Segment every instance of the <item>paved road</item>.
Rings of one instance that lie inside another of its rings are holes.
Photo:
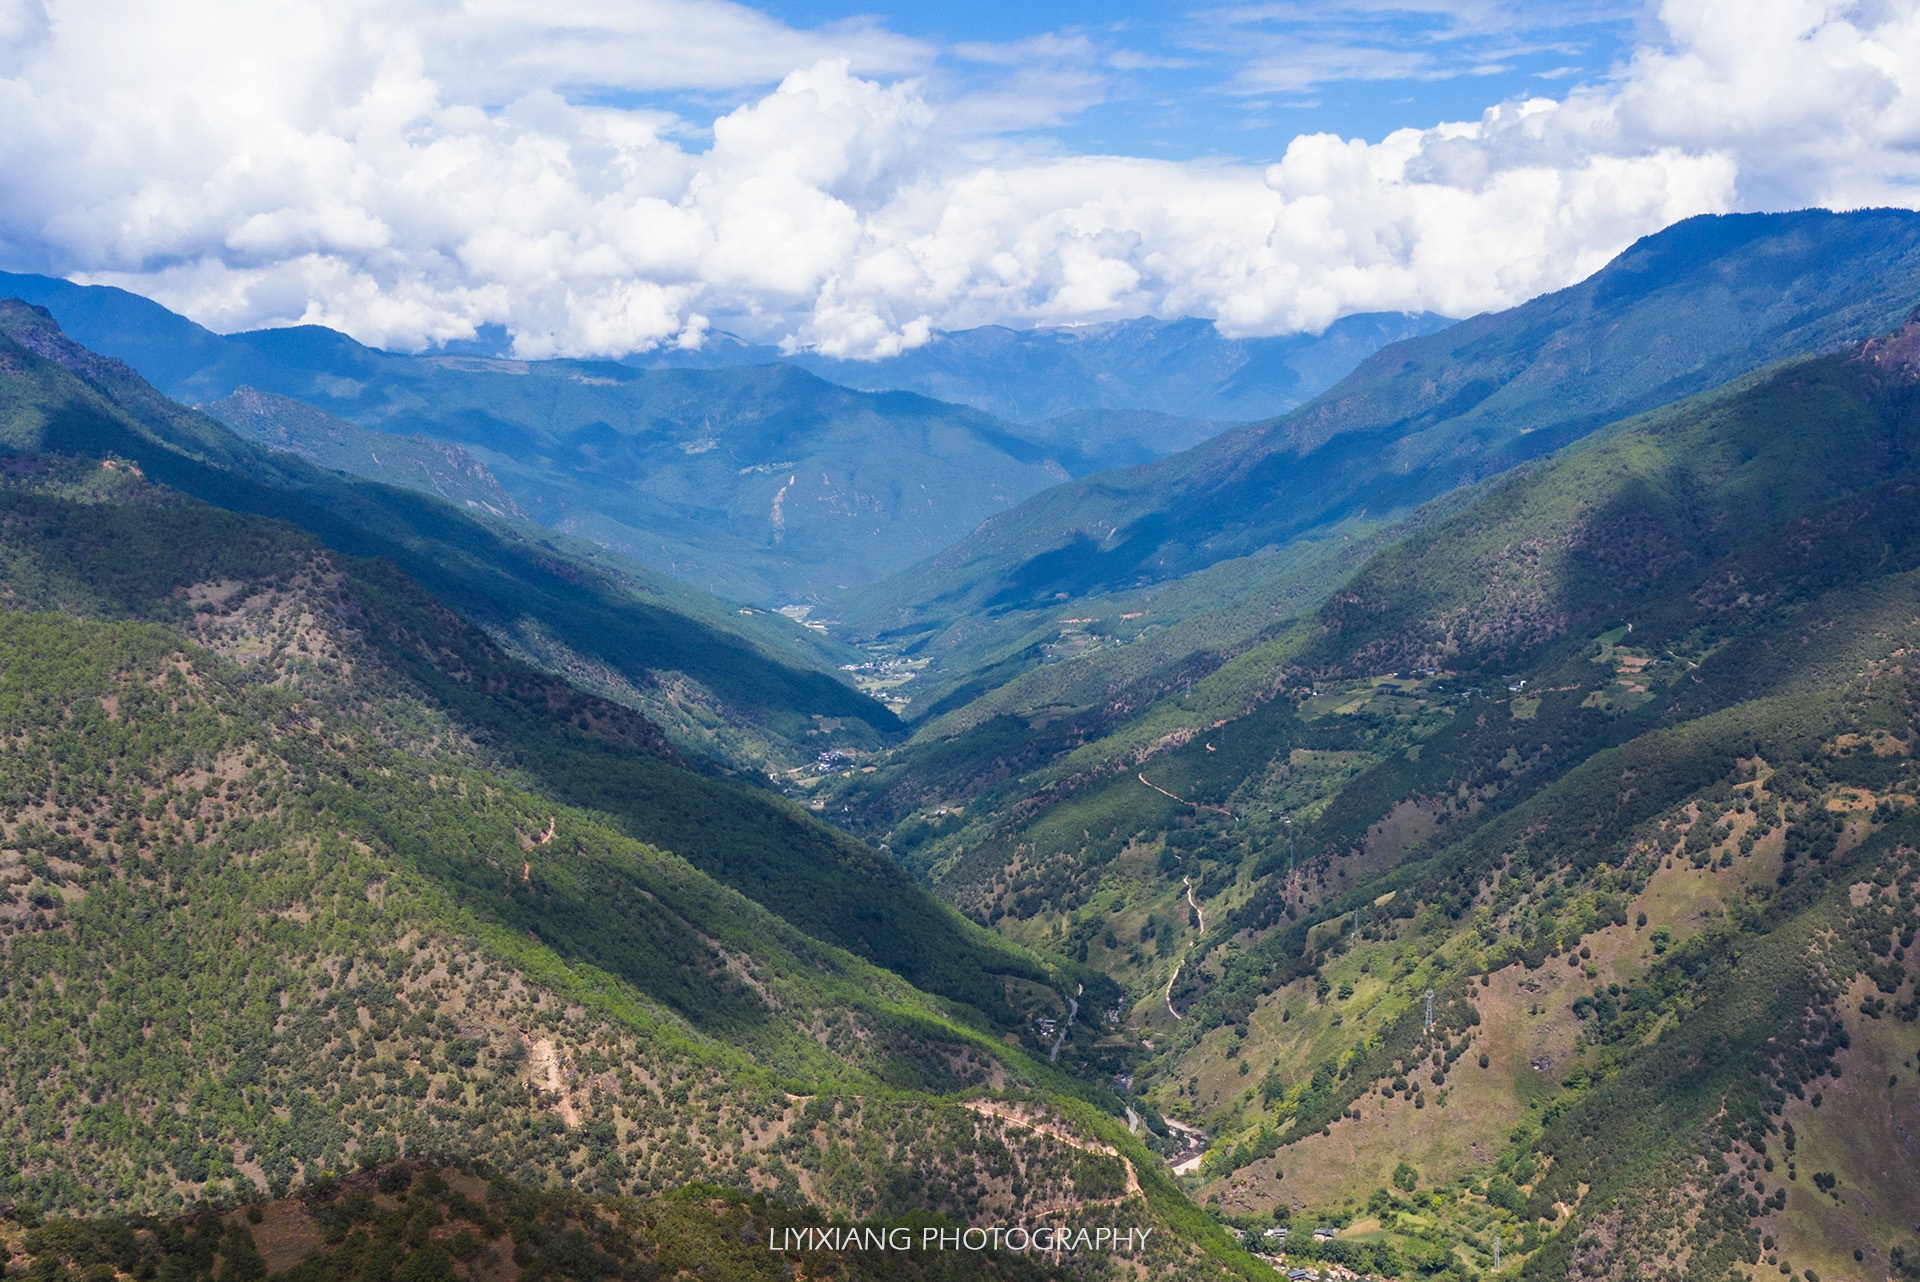
[[[1078,1006],[1077,999],[1069,998],[1070,1011],[1068,1016],[1060,1028],[1058,1037],[1050,1055],[1050,1063],[1055,1063],[1072,1024],[1077,1015]]]

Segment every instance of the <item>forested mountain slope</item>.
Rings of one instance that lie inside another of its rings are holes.
[[[270,1179],[344,1166],[351,1148],[400,1142],[509,1159],[529,1177],[551,1177],[593,1133],[567,1079],[607,1090],[637,1071],[663,1084],[696,1072],[704,1111],[741,1098],[752,1061],[795,1079],[845,1073],[859,1062],[850,1043],[831,1057],[776,1010],[859,1011],[916,1022],[908,989],[829,953],[673,857],[641,847],[606,825],[435,752],[433,723],[387,727],[246,679],[162,629],[5,615],[10,752],[7,1082],[14,1175],[38,1201],[155,1205],[248,1163]],[[311,617],[296,578],[292,603],[253,591],[242,603],[296,630]],[[306,640],[319,668],[371,666],[323,629]],[[522,1083],[550,1092],[554,1130],[532,1149],[511,1147],[540,1108]],[[694,1153],[661,1171],[668,1182],[702,1173]],[[651,1169],[664,1152],[658,1141],[635,1150]]]
[[[964,1222],[929,1214],[869,1217],[851,1235],[863,1245],[838,1248],[853,1227],[829,1219],[821,1210],[705,1185],[646,1200],[527,1187],[471,1162],[452,1165],[414,1160],[379,1163],[303,1187],[293,1196],[250,1201],[243,1207],[207,1205],[176,1216],[112,1215],[54,1220],[16,1210],[17,1222],[0,1222],[0,1248],[40,1276],[81,1275],[103,1267],[134,1278],[154,1275],[194,1282],[222,1277],[312,1282],[493,1281],[516,1277],[591,1282],[601,1279],[701,1277],[780,1282],[797,1267],[848,1282],[1031,1282],[1076,1276],[1077,1271],[1031,1253],[939,1249],[940,1233],[952,1239]]]
[[[291,521],[343,554],[387,558],[505,646],[612,698],[646,710],[682,745],[757,770],[802,762],[833,741],[874,744],[894,720],[884,708],[812,664],[839,653],[823,650],[814,635],[781,619],[734,617],[663,578],[650,580],[580,557],[525,528],[470,514],[429,496],[349,478],[243,440],[222,424],[165,399],[123,364],[100,357],[66,338],[47,314],[22,304],[0,302],[0,412],[9,448],[117,455],[142,467],[152,479],[217,506]],[[823,735],[818,718],[828,718],[843,728]]]
[[[418,438],[369,431],[299,401],[243,385],[228,396],[198,408],[247,439],[274,449],[296,453],[324,468],[433,493],[460,507],[477,508],[498,517],[527,517],[487,468],[459,447]]]
[[[1005,718],[900,751],[878,772],[842,778],[840,795],[980,921],[1100,966],[1129,988],[1132,1047],[1086,1048],[1132,1070],[1143,1099],[1214,1136],[1191,1187],[1245,1228],[1333,1226],[1338,1236],[1288,1253],[1403,1274],[1490,1269],[1494,1244],[1528,1278],[1746,1275],[1760,1263],[1844,1278],[1920,1260],[1908,1135],[1920,1133],[1920,1001],[1909,951],[1920,923],[1920,707],[1910,655],[1920,647],[1920,315],[1885,339],[1785,364],[1591,435],[1375,556],[1316,613],[1191,685],[1029,722]]]
[[[1547,453],[1614,419],[1688,395],[1779,359],[1865,338],[1893,324],[1920,294],[1920,214],[1879,211],[1697,217],[1640,240],[1589,280],[1500,314],[1483,316],[1381,349],[1333,389],[1280,419],[1240,428],[1158,463],[1058,486],[997,517],[926,563],[849,596],[840,609],[853,635],[894,639],[912,651],[935,648],[947,626],[975,627],[976,616],[1172,580],[1230,559],[1336,536],[1355,522],[1378,521]]]
[[[0,1131],[9,1137],[0,1179],[15,1199],[66,1209],[166,1210],[196,1196],[245,1196],[402,1150],[481,1158],[522,1180],[652,1196],[700,1180],[863,1216],[923,1212],[1173,1227],[1155,1259],[1234,1258],[1119,1125],[1075,1098],[1097,1093],[1005,1042],[1046,1045],[1031,1020],[1070,978],[964,924],[870,852],[775,798],[688,771],[649,721],[514,660],[388,564],[345,558],[286,524],[219,510],[157,486],[125,456],[48,452],[58,435],[0,470],[0,760]],[[818,935],[766,910],[774,902]]]
[[[423,700],[500,769],[558,802],[590,807],[632,836],[672,850],[811,931],[1005,1021],[996,973],[1045,980],[1046,971],[957,920],[879,854],[836,832],[774,794],[686,769],[658,729],[634,711],[585,694],[502,654],[492,642],[383,563],[344,561],[280,525],[168,499],[139,479],[119,480],[127,464],[56,463],[16,462],[23,492],[4,496],[9,523],[1,543],[8,606],[110,620],[147,619],[173,624],[214,648],[293,665],[285,684],[316,683],[384,720],[425,714],[408,703]],[[312,644],[282,631],[290,613],[349,630],[365,652],[359,663],[339,668],[338,641],[309,666]],[[249,584],[282,581],[308,564],[291,603],[270,594],[247,607]]]

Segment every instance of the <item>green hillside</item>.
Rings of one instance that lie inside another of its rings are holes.
[[[524,1277],[589,1282],[601,1279],[695,1276],[776,1282],[797,1266],[849,1282],[978,1282],[1073,1277],[1077,1272],[1029,1252],[940,1250],[940,1235],[964,1231],[964,1223],[940,1216],[869,1217],[858,1226],[859,1248],[817,1247],[820,1242],[850,1240],[851,1225],[829,1219],[820,1210],[710,1186],[693,1186],[668,1196],[642,1200],[528,1188],[470,1164],[447,1166],[415,1161],[377,1164],[303,1187],[297,1196],[251,1201],[244,1206],[204,1206],[189,1215],[45,1219],[32,1212],[0,1227],[0,1243],[30,1264],[35,1276],[76,1277],[97,1269],[135,1277],[284,1279],[288,1282],[377,1282]],[[774,1244],[795,1243],[793,1251],[768,1249],[769,1233]]]
[[[385,558],[517,654],[655,718],[687,749],[756,770],[795,765],[836,742],[870,746],[891,728],[891,713],[814,665],[829,654],[807,630],[765,616],[743,617],[672,583],[594,560],[520,525],[468,514],[430,496],[348,478],[241,439],[224,425],[165,399],[127,368],[66,340],[47,314],[21,304],[0,302],[0,339],[9,364],[0,387],[0,420],[8,448],[117,456],[139,466],[151,479],[218,507],[290,521],[345,555]],[[823,718],[841,728],[822,732]]]
[[[9,763],[8,1050],[10,1182],[36,1202],[164,1206],[197,1184],[230,1182],[249,1161],[270,1181],[343,1165],[362,1146],[412,1141],[508,1158],[532,1103],[521,1082],[547,1087],[558,1127],[513,1166],[548,1178],[568,1159],[575,1106],[555,1065],[597,1052],[671,1083],[678,1061],[732,1098],[750,1061],[726,1054],[732,1042],[782,1076],[842,1075],[856,1065],[769,1020],[772,1004],[825,1002],[844,1011],[906,997],[904,1032],[915,1025],[909,990],[840,963],[673,857],[637,846],[600,822],[425,753],[420,738],[397,751],[348,715],[233,674],[160,628],[5,615],[9,739],[24,741]],[[313,665],[355,663],[324,633],[307,639]],[[619,940],[644,922],[647,950],[621,949]],[[155,1103],[192,1101],[184,1116]]]
[[[1120,1028],[1074,1042],[1073,1058],[1127,1070],[1142,1102],[1210,1136],[1188,1188],[1231,1224],[1290,1228],[1289,1263],[1325,1261],[1402,1277],[1487,1274],[1497,1237],[1503,1268],[1525,1276],[1880,1276],[1920,1256],[1920,1212],[1896,1137],[1920,1121],[1914,966],[1919,721],[1911,668],[1920,586],[1920,316],[1885,340],[1786,364],[1591,434],[1379,553],[1303,622],[1185,682],[1146,678],[1091,708],[987,720],[945,739],[927,737],[833,786],[952,900],[1011,938],[1063,951],[1119,979],[1130,995]]]
[[[9,533],[1,542],[10,607],[111,620],[133,618],[171,624],[218,648],[299,657],[272,628],[288,607],[270,598],[232,617],[228,599],[259,580],[283,578],[304,562],[325,560],[328,589],[310,607],[349,625],[369,659],[366,671],[295,675],[295,684],[327,679],[360,699],[420,699],[500,769],[558,802],[591,808],[631,836],[673,851],[805,929],[974,1007],[985,1017],[1004,1016],[998,974],[1046,981],[1045,970],[961,921],[878,854],[765,791],[687,769],[655,726],[626,708],[589,696],[511,658],[411,582],[381,563],[337,561],[285,526],[173,501],[137,481],[95,480],[93,464],[42,465],[28,474],[32,491],[2,497]],[[307,576],[308,592],[320,592],[320,580]]]
[[[1155,1260],[1247,1266],[1113,1119],[1082,1101],[1100,1093],[1047,1065],[1033,1011],[1059,1010],[1064,976],[958,919],[864,848],[770,795],[689,771],[651,722],[513,659],[388,564],[344,558],[290,525],[215,509],[155,484],[124,457],[13,453],[0,477],[0,856],[0,1134],[0,1189],[17,1207],[168,1214],[201,1198],[245,1200],[403,1151],[479,1159],[522,1182],[653,1198],[696,1182],[842,1214],[1123,1223],[1166,1231]],[[732,880],[807,920],[812,936],[725,883]]]
[[[277,449],[295,453],[324,468],[438,495],[459,507],[475,508],[499,517],[526,517],[488,469],[457,446],[369,431],[300,402],[243,385],[228,396],[198,408],[247,439]]]
[[[1230,431],[1182,454],[1123,472],[1084,478],[1037,495],[914,569],[848,595],[838,606],[848,635],[930,660],[929,676],[979,653],[968,641],[1005,615],[1000,653],[1044,610],[1086,599],[1097,607],[1116,594],[1158,589],[1212,566],[1231,579],[1262,574],[1260,559],[1278,550],[1309,558],[1337,551],[1352,528],[1394,519],[1437,497],[1542,456],[1613,420],[1701,391],[1783,358],[1824,350],[1886,330],[1920,297],[1920,217],[1904,210],[1703,217],[1687,220],[1636,243],[1593,277],[1568,289],[1384,348],[1315,400],[1280,418]]]

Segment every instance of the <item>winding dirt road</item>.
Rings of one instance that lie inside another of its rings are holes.
[[[1126,1169],[1126,1196],[1142,1193],[1137,1171],[1131,1160],[1110,1145],[1082,1138],[1053,1123],[1035,1119],[1018,1106],[996,1101],[963,1101],[959,1106],[980,1115],[990,1117],[1039,1133],[1080,1150],[1119,1158]]]

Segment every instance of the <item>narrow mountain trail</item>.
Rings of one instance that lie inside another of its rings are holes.
[[[1183,877],[1183,884],[1186,888],[1186,898],[1189,905],[1194,911],[1197,921],[1199,934],[1204,937],[1206,930],[1204,916],[1204,911],[1195,898],[1190,878]]]
[[[1208,805],[1191,801],[1147,780],[1143,772],[1137,772],[1136,776],[1143,785],[1179,803],[1198,810],[1205,810],[1217,813],[1231,815],[1231,811],[1223,807]]]
[[[1185,897],[1197,920],[1199,935],[1204,936],[1205,930],[1204,911],[1195,898],[1190,878],[1183,876],[1183,885],[1185,889]],[[1184,964],[1184,958],[1176,966],[1166,985],[1165,1002],[1169,1014],[1178,1021],[1185,1018],[1174,1008],[1171,998],[1172,989]]]

